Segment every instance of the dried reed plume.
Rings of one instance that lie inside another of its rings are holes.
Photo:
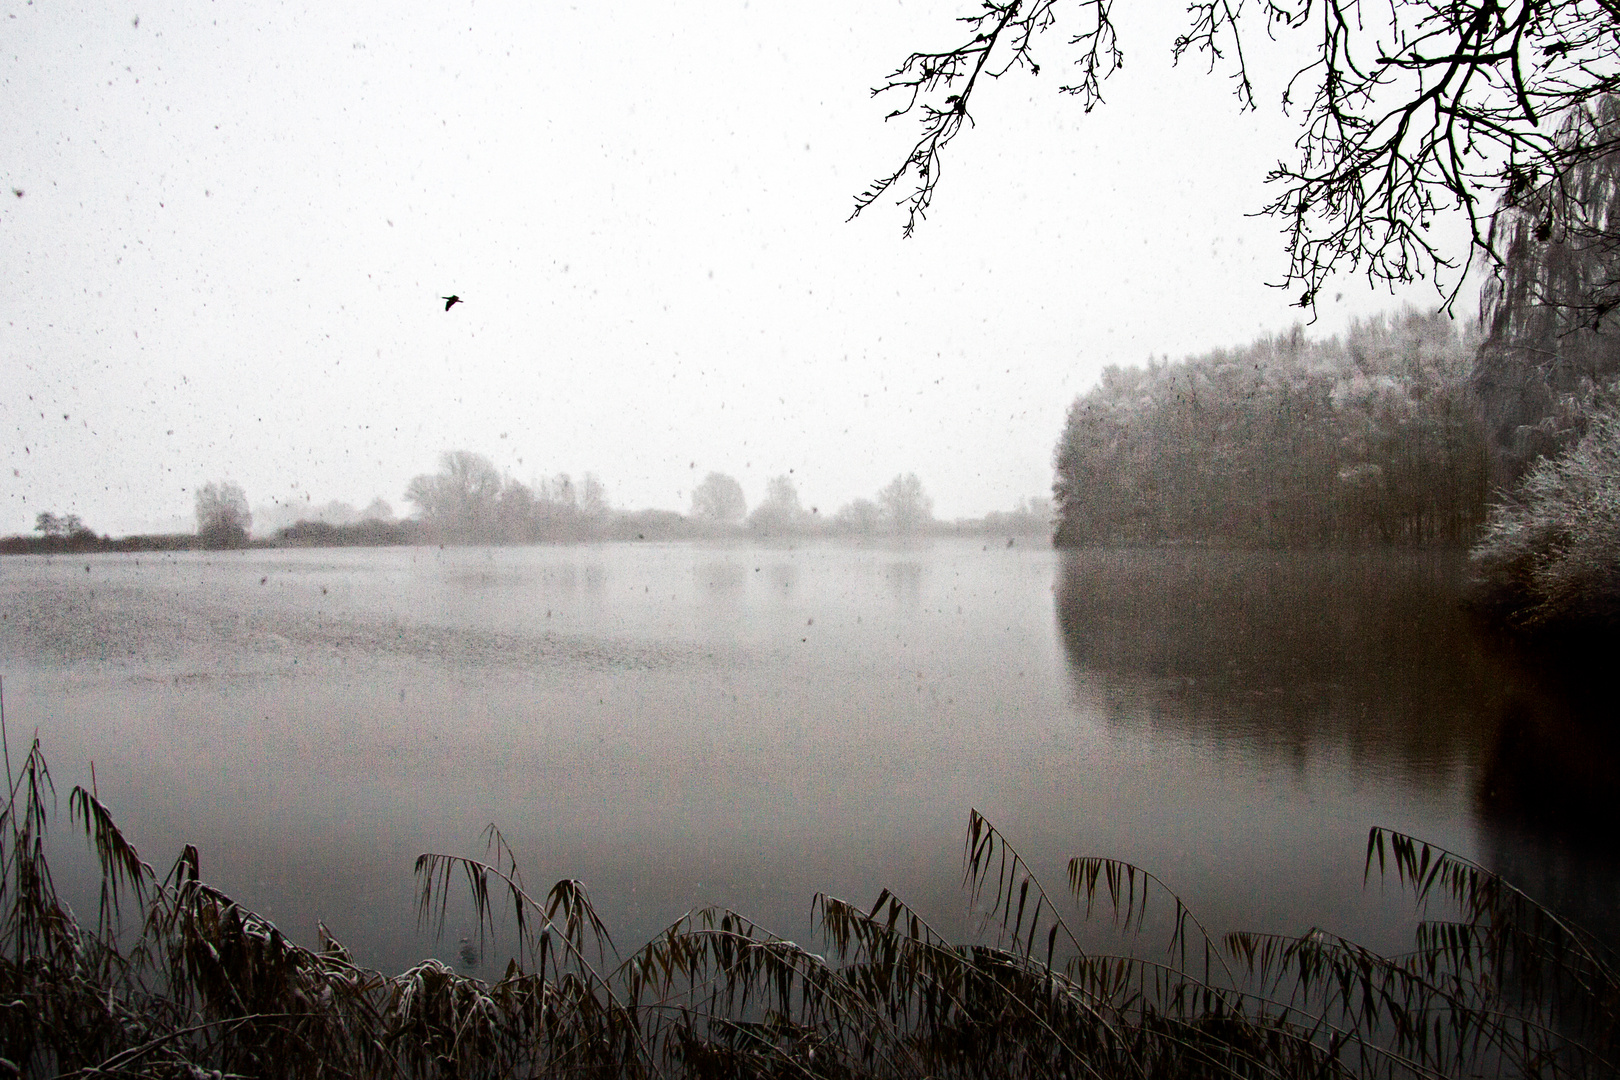
[[[542,896],[528,892],[511,849],[491,826],[486,861],[427,853],[416,862],[421,917],[442,923],[449,896],[467,890],[485,933],[509,911],[521,946],[497,981],[479,981],[430,959],[392,978],[361,967],[324,930],[315,950],[291,943],[272,925],[200,879],[197,850],[188,846],[163,877],[138,855],[93,789],[73,788],[68,809],[99,858],[102,894],[94,927],[81,924],[56,893],[44,849],[55,790],[37,739],[8,783],[0,839],[0,1076],[69,1077],[880,1077],[1544,1077],[1615,1075],[1617,967],[1608,951],[1488,871],[1431,846],[1378,828],[1368,837],[1367,872],[1393,873],[1418,901],[1456,908],[1457,919],[1423,922],[1412,953],[1387,958],[1320,931],[1295,939],[1243,932],[1216,939],[1156,877],[1129,864],[1095,857],[1071,860],[1065,894],[1049,894],[1001,833],[975,811],[969,818],[964,885],[988,918],[980,942],[948,942],[901,900],[885,891],[869,909],[824,895],[815,898],[828,957],[778,938],[728,909],[694,910],[622,961],[580,882],[561,881]],[[1165,949],[1101,956],[1085,951],[1071,921],[1102,908],[1144,947],[1166,921]]]

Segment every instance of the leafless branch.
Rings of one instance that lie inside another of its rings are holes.
[[[1571,171],[1612,151],[1607,137],[1569,140],[1567,117],[1590,111],[1601,97],[1620,88],[1620,0],[1392,0],[1376,7],[1358,0],[1191,0],[1188,27],[1171,45],[1175,59],[1195,53],[1232,78],[1240,110],[1257,107],[1244,41],[1258,19],[1269,36],[1303,32],[1315,38],[1312,58],[1288,80],[1280,105],[1287,112],[1303,99],[1294,154],[1267,174],[1274,193],[1257,211],[1280,221],[1289,264],[1275,285],[1298,294],[1297,305],[1311,310],[1327,279],[1348,271],[1388,285],[1450,278],[1454,289],[1476,257],[1499,266],[1504,254],[1492,240],[1491,222],[1497,205],[1524,199],[1533,190],[1559,191]],[[969,36],[953,49],[912,54],[874,94],[904,94],[904,102],[888,118],[918,114],[924,131],[898,169],[871,184],[856,200],[855,215],[911,176],[904,233],[909,236],[931,205],[941,172],[943,150],[971,121],[969,103],[983,73],[995,78],[1019,68],[1038,74],[1033,45],[1059,21],[1060,0],[986,0],[979,12],[961,18]],[[1071,5],[1083,29],[1069,39],[1079,79],[1059,89],[1080,98],[1087,112],[1102,101],[1102,83],[1124,62],[1108,0],[1077,0]],[[1430,232],[1440,215],[1457,210],[1467,218],[1472,244],[1467,253],[1447,252]],[[1549,228],[1590,230],[1573,199],[1545,197],[1540,204]]]

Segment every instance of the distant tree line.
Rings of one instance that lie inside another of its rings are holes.
[[[53,512],[41,512],[36,515],[34,530],[39,536],[12,536],[0,541],[0,554],[75,552],[103,550],[110,542],[107,538],[101,537],[83,524],[79,516],[75,514],[59,515]]]
[[[303,520],[277,530],[276,537],[278,541],[293,546],[332,547],[337,546],[395,546],[420,542],[421,529],[417,522],[364,519],[343,524],[334,524],[321,520]]]
[[[768,479],[765,499],[751,511],[740,482],[723,472],[709,472],[693,491],[687,516],[665,511],[623,511],[610,507],[605,486],[589,472],[578,484],[565,472],[529,485],[503,476],[486,457],[464,449],[442,453],[438,472],[412,478],[404,498],[416,508],[414,518],[400,526],[415,527],[419,538],[436,542],[516,543],[594,539],[676,539],[708,535],[911,535],[948,530],[933,518],[933,502],[915,472],[897,475],[871,499],[856,499],[830,516],[803,505],[790,473]],[[299,533],[282,532],[290,539],[323,534],[325,530],[305,526]]]
[[[0,555],[183,550],[200,547],[198,537],[192,534],[139,535],[116,539],[95,533],[75,514],[59,515],[52,512],[41,512],[36,517],[35,536],[16,535],[0,538]]]
[[[765,499],[749,514],[741,485],[724,473],[710,472],[693,492],[691,517],[708,533],[732,531],[765,536],[821,535],[906,536],[941,531],[933,516],[933,501],[914,472],[895,476],[872,500],[857,498],[831,515],[822,515],[818,507],[804,508],[791,475],[786,474],[768,479]]]
[[[1024,534],[1049,533],[1053,526],[1053,504],[1050,498],[1032,496],[1019,502],[1011,512],[989,512],[983,520],[985,531],[993,533]]]
[[[95,533],[84,525],[77,514],[60,515],[50,512],[41,512],[36,517],[35,531],[40,532],[44,538],[71,540],[76,539],[95,538]]]
[[[371,522],[395,522],[396,518],[393,507],[379,495],[362,509],[356,509],[352,504],[339,500],[332,500],[322,504],[313,503],[307,497],[301,501],[280,501],[254,509],[254,522],[260,530],[279,537],[285,528],[300,524],[323,524],[338,527],[344,527]]]
[[[0,554],[47,554],[61,552],[102,551],[110,542],[107,538],[98,536],[94,531],[85,526],[77,514],[59,515],[53,512],[37,513],[34,530],[39,536],[14,536],[0,539]]]
[[[463,449],[442,453],[439,472],[413,477],[405,492],[405,499],[415,505],[423,536],[439,542],[474,543],[525,543],[599,538],[606,534],[610,513],[605,486],[591,473],[578,485],[564,472],[531,486],[502,475],[486,457]]]
[[[542,542],[676,540],[718,536],[761,537],[971,535],[1045,535],[1051,527],[1051,502],[1040,497],[1019,501],[1011,512],[994,512],[981,519],[940,522],[933,517],[933,502],[915,473],[898,474],[870,499],[857,498],[830,515],[803,505],[790,473],[769,479],[764,499],[750,512],[740,483],[726,473],[710,472],[693,492],[690,512],[615,509],[609,505],[605,486],[590,472],[577,483],[565,472],[527,484],[501,474],[488,458],[466,449],[443,452],[437,472],[413,477],[403,496],[415,508],[412,516],[397,520],[387,502],[378,497],[361,512],[345,503],[310,504],[301,514],[288,504],[259,508],[274,526],[273,539],[250,539],[254,518],[241,485],[229,480],[211,481],[194,490],[197,533],[171,536],[136,536],[117,541],[97,536],[72,515],[40,514],[36,527],[42,536],[0,539],[0,553],[46,553],[71,550],[225,549],[252,546],[385,546],[415,544],[521,544]]]
[[[1480,411],[1470,384],[1476,335],[1459,332],[1445,315],[1407,312],[1354,323],[1345,340],[1307,341],[1301,329],[1179,362],[1106,369],[1098,386],[1072,403],[1055,456],[1056,542],[1060,544],[1204,542],[1285,547],[1383,543],[1404,544],[1460,543],[1473,539],[1486,509],[1486,463]]]

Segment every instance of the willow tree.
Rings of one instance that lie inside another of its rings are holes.
[[[1280,285],[1297,291],[1297,305],[1311,309],[1325,280],[1340,270],[1364,273],[1373,281],[1400,283],[1447,274],[1460,285],[1464,262],[1481,253],[1499,267],[1505,255],[1490,226],[1495,209],[1541,191],[1559,193],[1584,164],[1603,158],[1615,145],[1599,125],[1574,140],[1558,138],[1559,118],[1594,108],[1603,95],[1620,88],[1620,7],[1611,0],[1394,0],[1366,7],[1357,0],[1190,0],[1183,29],[1168,45],[1175,60],[1194,56],[1233,81],[1240,111],[1257,108],[1248,48],[1254,35],[1310,37],[1308,60],[1287,82],[1280,106],[1297,118],[1300,132],[1291,157],[1270,171],[1271,196],[1260,208],[1284,224],[1288,264]],[[1103,85],[1124,63],[1111,0],[981,0],[958,20],[962,29],[956,46],[910,54],[873,93],[895,103],[889,117],[913,116],[922,130],[900,166],[872,182],[856,199],[855,215],[892,192],[906,208],[905,234],[910,235],[933,202],[945,148],[970,125],[975,97],[987,83],[1015,73],[1040,74],[1038,55],[1063,19],[1070,76],[1057,90],[1078,99],[1085,112],[1102,103]],[[1544,198],[1538,230],[1607,230],[1607,223],[1588,220],[1579,198]],[[1473,245],[1467,253],[1443,251],[1428,232],[1439,213],[1460,209],[1471,225]]]
[[[1483,292],[1481,310],[1489,335],[1480,357],[1476,381],[1489,437],[1492,485],[1512,487],[1540,458],[1561,455],[1581,440],[1593,418],[1620,404],[1620,181],[1620,99],[1612,95],[1566,118],[1558,136],[1564,144],[1605,148],[1559,178],[1513,196],[1493,222],[1492,243],[1506,254],[1505,265]]]

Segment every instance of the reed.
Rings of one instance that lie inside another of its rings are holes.
[[[416,862],[421,917],[441,924],[452,897],[469,896],[484,934],[511,917],[519,946],[498,980],[471,979],[431,958],[394,977],[361,967],[327,932],[309,949],[201,879],[197,850],[188,846],[164,875],[145,862],[92,789],[72,788],[68,812],[100,862],[101,894],[95,923],[83,925],[56,893],[44,849],[56,791],[37,738],[15,772],[6,756],[8,792],[0,823],[0,1074],[34,1077],[839,1077],[1570,1077],[1615,1075],[1620,969],[1604,946],[1480,866],[1402,834],[1374,828],[1366,850],[1366,874],[1392,875],[1422,908],[1442,907],[1450,917],[1422,922],[1411,952],[1386,957],[1319,930],[1294,939],[1251,933],[1212,934],[1161,880],[1131,864],[1104,858],[1072,859],[1063,890],[1049,893],[998,829],[977,812],[970,814],[963,859],[965,891],[987,920],[978,941],[945,940],[900,898],[884,891],[870,907],[817,895],[824,955],[777,937],[729,909],[693,910],[624,959],[577,880],[532,893],[503,835],[491,826],[484,859],[425,853]],[[1107,914],[1138,944],[1120,956],[1086,951],[1079,924]]]

